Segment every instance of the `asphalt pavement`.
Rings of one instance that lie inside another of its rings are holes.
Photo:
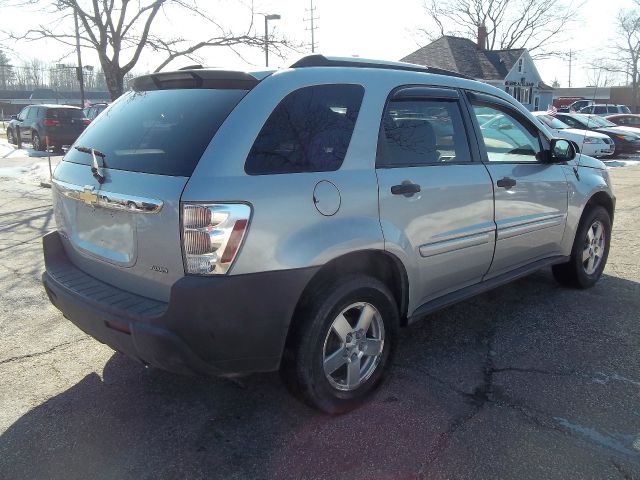
[[[50,305],[39,281],[43,270],[40,236],[54,228],[49,190],[11,177],[0,179],[0,479],[205,479],[301,478],[432,479],[459,478],[488,479],[640,479],[640,234],[640,166],[610,169],[618,200],[609,264],[599,284],[586,292],[558,287],[548,269],[437,313],[402,331],[398,351],[387,382],[365,406],[349,414],[331,417],[312,410],[290,396],[276,374],[255,375],[236,380],[189,378],[142,367],[82,333]],[[0,160],[0,168],[11,162]]]

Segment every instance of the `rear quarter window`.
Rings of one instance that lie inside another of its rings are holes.
[[[246,174],[255,175],[331,171],[339,169],[346,155],[364,95],[364,88],[359,85],[337,85],[317,85],[296,90],[285,97],[270,115],[255,141],[245,163]]]
[[[161,90],[128,92],[111,105],[110,109],[96,118],[78,139],[74,145],[95,149],[105,154],[104,162],[107,169],[113,169],[173,176],[190,176],[207,146],[225,119],[248,91],[239,89],[169,89]],[[71,148],[65,157],[65,161],[90,165],[92,156]]]

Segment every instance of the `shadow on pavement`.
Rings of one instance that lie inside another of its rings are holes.
[[[305,478],[352,475],[362,478],[416,478],[430,472],[444,478],[485,471],[507,478],[540,478],[554,470],[553,478],[588,471],[599,479],[598,460],[617,453],[554,425],[555,414],[579,423],[587,423],[595,411],[588,396],[547,381],[546,391],[526,392],[523,400],[509,388],[513,377],[487,378],[501,371],[529,367],[579,373],[574,379],[592,389],[588,375],[594,372],[611,373],[615,365],[625,365],[624,377],[639,379],[637,314],[640,288],[638,283],[607,275],[590,291],[575,291],[557,287],[548,271],[539,273],[432,315],[424,321],[403,330],[390,379],[368,404],[349,414],[334,418],[320,414],[292,399],[275,374],[256,375],[237,380],[185,378],[145,368],[117,353],[105,365],[102,377],[92,373],[72,387],[29,411],[0,436],[0,478]],[[527,401],[527,394],[551,410],[546,413],[534,408],[535,421],[510,408],[502,420],[516,422],[504,432],[492,420],[475,424],[478,433],[457,445],[451,440],[488,409],[499,409],[502,402]],[[615,405],[611,412],[612,421],[640,434],[640,413],[621,406],[631,394],[624,390],[607,392],[602,401]],[[562,441],[587,452],[577,467],[564,457]],[[567,395],[576,405],[564,411],[554,402]],[[551,467],[554,459],[564,459],[567,469]],[[511,449],[517,441],[531,450]],[[598,428],[611,430],[606,417]],[[495,465],[494,454],[503,459]]]

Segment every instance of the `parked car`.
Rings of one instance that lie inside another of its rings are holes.
[[[569,105],[558,109],[558,112],[566,112],[564,113],[576,112],[585,107],[596,103],[592,100],[582,99],[573,102]]]
[[[34,150],[46,150],[46,139],[48,138],[49,145],[56,150],[61,150],[63,145],[71,145],[85,129],[89,122],[80,108],[66,105],[31,105],[22,109],[18,115],[14,115],[9,123],[6,131],[8,142],[12,144],[17,144],[18,132],[22,141],[31,143]]]
[[[615,148],[613,140],[603,133],[589,131],[584,129],[576,129],[571,127],[556,117],[551,115],[546,112],[533,112],[533,115],[542,122],[553,132],[556,137],[573,141],[577,144],[581,153],[594,157],[604,157],[613,155]]]
[[[108,103],[95,103],[90,106],[83,109],[85,115],[91,122],[103,111],[108,107]]]
[[[577,112],[584,114],[593,114],[601,116],[605,116],[613,114],[630,114],[631,112],[627,106],[623,105],[601,104],[594,104],[582,108]]]
[[[176,372],[223,376],[280,369],[290,389],[315,407],[334,414],[355,407],[377,387],[390,364],[399,328],[446,306],[550,265],[560,283],[586,289],[598,281],[607,262],[615,200],[604,163],[583,155],[578,162],[572,143],[556,138],[517,101],[499,89],[443,70],[399,63],[311,55],[275,74],[201,69],[145,75],[134,80],[132,90],[110,105],[109,114],[88,127],[55,170],[52,193],[57,230],[43,237],[46,270],[42,280],[51,302],[82,330],[138,361]],[[509,136],[493,137],[495,129],[480,129],[476,115],[504,115],[511,124]]]
[[[640,129],[640,115],[630,114],[618,114],[614,115],[609,115],[603,118],[619,126],[629,127],[636,129]]]
[[[615,151],[613,155],[635,153],[640,151],[640,135],[633,128],[618,126],[611,122],[597,115],[571,114],[558,113],[556,117],[573,128],[584,129],[594,132],[602,133],[610,137],[615,142]]]

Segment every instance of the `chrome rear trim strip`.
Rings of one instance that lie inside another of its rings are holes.
[[[126,211],[131,213],[154,214],[160,212],[164,203],[160,200],[150,198],[97,190],[92,186],[81,186],[72,184],[55,179],[53,179],[53,183],[60,194],[64,196],[84,203],[87,205],[97,208]]]

